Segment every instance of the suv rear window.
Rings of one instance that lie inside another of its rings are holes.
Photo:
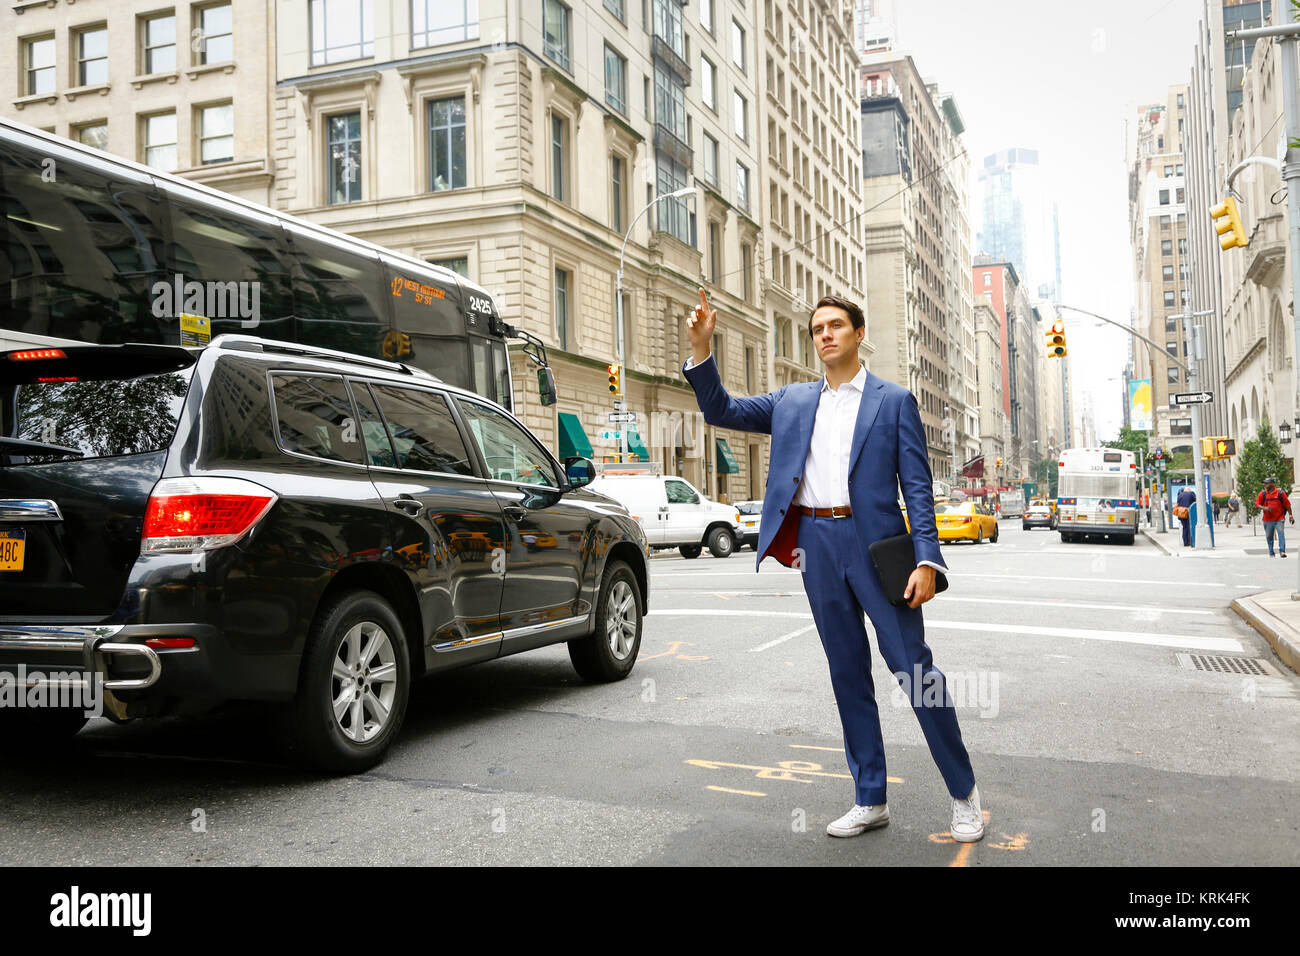
[[[73,459],[95,459],[147,453],[167,448],[174,436],[194,368],[192,363],[178,370],[175,355],[153,362],[105,349],[103,358],[70,348],[68,360],[51,363],[34,374],[0,355],[0,402],[6,427],[0,439],[0,465],[26,465]]]
[[[361,443],[350,397],[340,377],[274,373],[271,377],[281,446],[288,452],[330,460],[362,464]]]

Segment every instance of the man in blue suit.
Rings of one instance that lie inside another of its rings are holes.
[[[708,424],[773,435],[756,563],[770,554],[782,564],[799,568],[828,663],[844,734],[845,753],[856,787],[854,808],[826,828],[830,836],[848,837],[888,824],[885,759],[863,614],[871,618],[882,657],[907,693],[952,799],[951,835],[959,842],[977,842],[985,832],[978,791],[943,674],[934,667],[919,606],[934,597],[936,570],[947,570],[940,554],[926,441],[916,400],[908,390],[870,374],[857,359],[866,324],[860,306],[840,297],[824,296],[812,313],[808,329],[826,369],[823,381],[793,384],[766,395],[738,398],[726,393],[710,351],[716,316],[701,288],[700,303],[687,325],[693,354],[683,369]],[[896,499],[900,485],[908,510],[917,563],[909,578],[903,608],[890,605],[868,553],[869,544],[908,531]]]

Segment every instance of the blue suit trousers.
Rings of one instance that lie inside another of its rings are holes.
[[[864,623],[864,613],[871,618],[882,658],[909,697],[931,752],[952,798],[967,798],[974,784],[974,775],[943,674],[933,664],[931,650],[925,642],[922,610],[891,605],[885,597],[877,574],[851,520],[801,516],[797,543],[802,552],[804,586],[827,659],[843,730],[846,758],[855,783],[857,805],[878,805],[886,802],[886,762],[871,668],[870,648]]]

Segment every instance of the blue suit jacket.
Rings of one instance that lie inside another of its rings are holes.
[[[850,449],[849,494],[853,521],[864,550],[876,541],[908,532],[896,499],[900,485],[909,516],[917,562],[928,561],[945,568],[938,540],[926,441],[915,396],[909,390],[868,373]],[[823,381],[790,384],[775,392],[753,397],[733,397],[724,389],[712,358],[685,371],[707,424],[773,435],[756,565],[770,554],[787,567],[794,563],[799,513],[792,505],[809,451]]]

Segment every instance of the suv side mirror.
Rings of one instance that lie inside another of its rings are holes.
[[[552,369],[548,365],[537,369],[538,386],[541,403],[544,406],[554,405],[557,400],[555,381]]]
[[[596,478],[596,469],[594,463],[586,457],[569,457],[564,459],[566,479],[569,490],[581,487],[589,484]]]

